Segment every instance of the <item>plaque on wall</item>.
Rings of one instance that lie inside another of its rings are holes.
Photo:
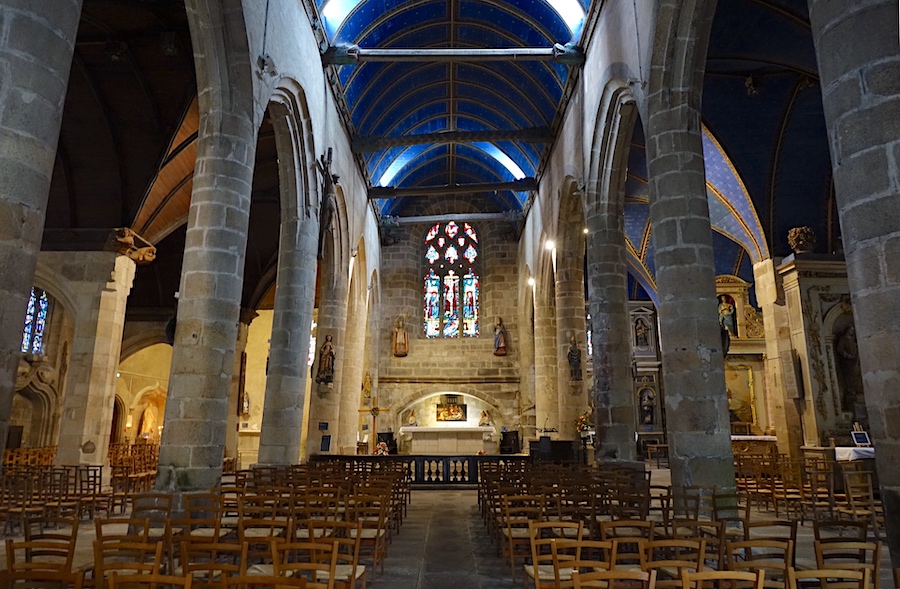
[[[466,404],[438,404],[436,407],[436,419],[438,422],[453,421],[466,421],[467,417],[467,408]]]

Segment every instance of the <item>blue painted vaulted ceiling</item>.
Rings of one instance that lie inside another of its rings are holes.
[[[389,137],[458,131],[510,131],[542,127],[549,133],[565,104],[565,90],[571,76],[569,67],[552,62],[520,61],[471,62],[369,62],[335,66],[337,84],[347,106],[354,136],[360,137]],[[419,48],[465,49],[539,47],[546,48],[577,41],[587,7],[583,0],[320,0],[319,8],[331,46],[356,45],[363,49],[384,48],[406,49]],[[460,184],[506,182],[536,175],[548,145],[511,140],[487,142],[445,143],[379,148],[362,154],[371,185],[403,188]],[[490,195],[485,210],[521,210],[528,195],[524,192],[505,191]],[[381,213],[397,216],[409,203],[409,197],[378,201]]]

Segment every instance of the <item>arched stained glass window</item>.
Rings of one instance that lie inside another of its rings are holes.
[[[425,237],[424,244],[425,273],[423,295],[424,333],[427,338],[442,338],[477,337],[479,333],[480,278],[477,272],[476,261],[479,255],[477,233],[469,223],[458,224],[454,221],[432,225]]]
[[[33,288],[30,297],[26,311],[24,323],[21,347],[21,352],[26,353],[38,354],[42,353],[44,335],[49,305],[49,300],[46,292],[41,289]]]

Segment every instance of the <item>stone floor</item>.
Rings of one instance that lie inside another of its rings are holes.
[[[384,575],[377,574],[371,589],[512,589],[521,587],[521,577],[514,583],[485,532],[478,508],[476,491],[414,491],[408,515],[400,532],[389,546]]]

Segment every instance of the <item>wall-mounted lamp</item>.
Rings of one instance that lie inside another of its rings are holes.
[[[551,251],[555,249],[555,242],[552,240],[548,240],[545,244],[545,249],[549,251]]]
[[[530,286],[535,286],[536,282],[534,278],[533,277],[529,277],[527,280],[527,284]]]

